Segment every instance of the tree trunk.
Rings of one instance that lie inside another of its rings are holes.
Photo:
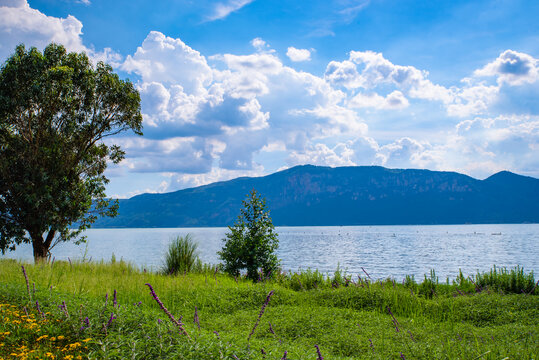
[[[31,234],[33,249],[34,261],[37,265],[38,262],[46,261],[48,257],[48,248],[45,244],[42,235],[35,234]]]

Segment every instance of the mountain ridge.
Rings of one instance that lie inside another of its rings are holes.
[[[228,226],[233,224],[241,207],[241,202],[253,187],[265,198],[275,225],[280,226],[447,224],[472,223],[510,223],[539,222],[539,179],[502,171],[480,180],[456,172],[415,169],[390,169],[379,166],[326,167],[310,165],[301,165],[260,177],[242,177],[162,194],[141,194],[128,199],[121,199],[118,218],[100,218],[93,226],[98,228],[117,227],[199,227]]]

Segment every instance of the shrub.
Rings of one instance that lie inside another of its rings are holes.
[[[248,278],[254,281],[259,280],[259,269],[263,272],[264,277],[272,276],[278,268],[279,262],[275,253],[278,246],[278,239],[272,221],[266,208],[265,200],[260,198],[254,188],[243,202],[243,206],[236,222],[233,227],[229,227],[230,232],[226,234],[225,243],[222,249],[218,254],[224,263],[224,271],[234,276],[240,275],[240,270],[246,270]]]
[[[168,274],[187,273],[192,271],[196,265],[200,263],[197,252],[198,244],[193,240],[192,235],[188,234],[183,237],[178,235],[169,245],[168,251],[165,256],[165,263],[163,269],[163,273]]]

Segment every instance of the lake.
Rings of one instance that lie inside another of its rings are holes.
[[[519,265],[529,272],[539,270],[539,224],[491,225],[384,226],[302,227],[276,227],[279,237],[279,256],[284,271],[295,271],[309,268],[332,273],[339,267],[349,274],[363,274],[362,267],[375,279],[391,277],[400,281],[407,275],[414,275],[418,281],[433,268],[442,282],[448,277],[454,280],[460,268],[467,275],[490,270],[494,265],[508,268]],[[149,270],[159,270],[168,244],[173,237],[190,233],[199,244],[199,251],[202,261],[215,264],[219,262],[217,253],[222,247],[222,240],[228,228],[149,228],[145,229],[91,229],[86,232],[88,242],[79,246],[69,243],[58,244],[52,253],[56,259],[81,259],[86,255],[86,259],[110,261],[113,253],[118,261],[122,259]],[[32,261],[32,250],[30,245],[22,245],[15,251],[1,257]]]

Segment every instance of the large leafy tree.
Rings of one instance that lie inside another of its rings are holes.
[[[259,278],[259,272],[261,269],[265,277],[270,276],[278,269],[279,261],[275,253],[278,247],[278,238],[273,225],[269,212],[266,208],[266,204],[265,199],[261,199],[257,192],[253,189],[243,202],[243,206],[237,220],[234,225],[229,227],[230,232],[227,233],[222,250],[218,253],[224,264],[224,271],[234,276],[238,276],[241,270],[246,270],[248,278],[255,281]]]
[[[131,82],[120,80],[109,65],[100,62],[94,68],[85,53],[67,53],[63,45],[49,44],[42,53],[35,48],[27,50],[21,44],[2,66],[0,72],[0,250],[4,253],[22,243],[32,243],[35,261],[47,258],[53,246],[62,241],[76,240],[83,230],[88,228],[100,216],[115,216],[118,206],[117,202],[108,200],[105,195],[105,185],[109,181],[104,175],[108,160],[117,163],[123,159],[125,154],[118,145],[106,145],[102,139],[130,129],[142,136],[142,117],[140,111],[140,95]]]

